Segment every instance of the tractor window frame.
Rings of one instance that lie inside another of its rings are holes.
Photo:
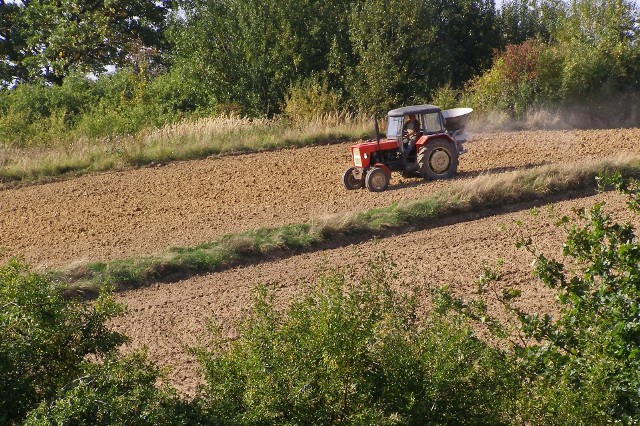
[[[425,129],[425,133],[428,134],[439,133],[443,132],[443,124],[441,114],[440,112],[436,112],[432,113],[428,113],[422,114],[423,128]]]
[[[386,138],[389,139],[401,140],[402,136],[402,132],[404,121],[403,117],[388,117],[387,123]]]

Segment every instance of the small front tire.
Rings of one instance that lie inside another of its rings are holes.
[[[359,180],[354,173],[356,168],[352,167],[343,172],[342,180],[344,187],[348,190],[352,190],[359,189],[364,187],[364,179],[360,178]]]
[[[365,179],[365,184],[368,190],[374,192],[381,192],[385,191],[388,187],[389,183],[389,177],[386,172],[382,169],[377,167],[370,170]]]

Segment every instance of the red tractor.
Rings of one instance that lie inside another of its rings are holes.
[[[468,140],[468,135],[463,131],[472,110],[471,108],[459,108],[442,111],[439,107],[431,105],[417,105],[395,109],[388,112],[386,138],[381,140],[379,133],[377,119],[375,123],[376,140],[370,140],[350,146],[352,166],[343,173],[343,183],[346,189],[351,190],[365,187],[374,192],[380,192],[387,189],[393,171],[401,172],[405,176],[419,176],[427,180],[450,178],[456,174],[459,156],[467,151],[462,145]]]

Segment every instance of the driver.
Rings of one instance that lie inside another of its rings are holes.
[[[403,134],[405,135],[406,151],[408,155],[412,151],[419,136],[420,128],[420,123],[416,118],[414,114],[409,114],[408,117],[409,120],[404,124],[403,129]]]

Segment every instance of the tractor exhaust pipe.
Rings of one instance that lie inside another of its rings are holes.
[[[373,117],[374,119],[374,128],[376,136],[377,146],[377,150],[380,151],[380,135],[378,122],[376,113]]]

